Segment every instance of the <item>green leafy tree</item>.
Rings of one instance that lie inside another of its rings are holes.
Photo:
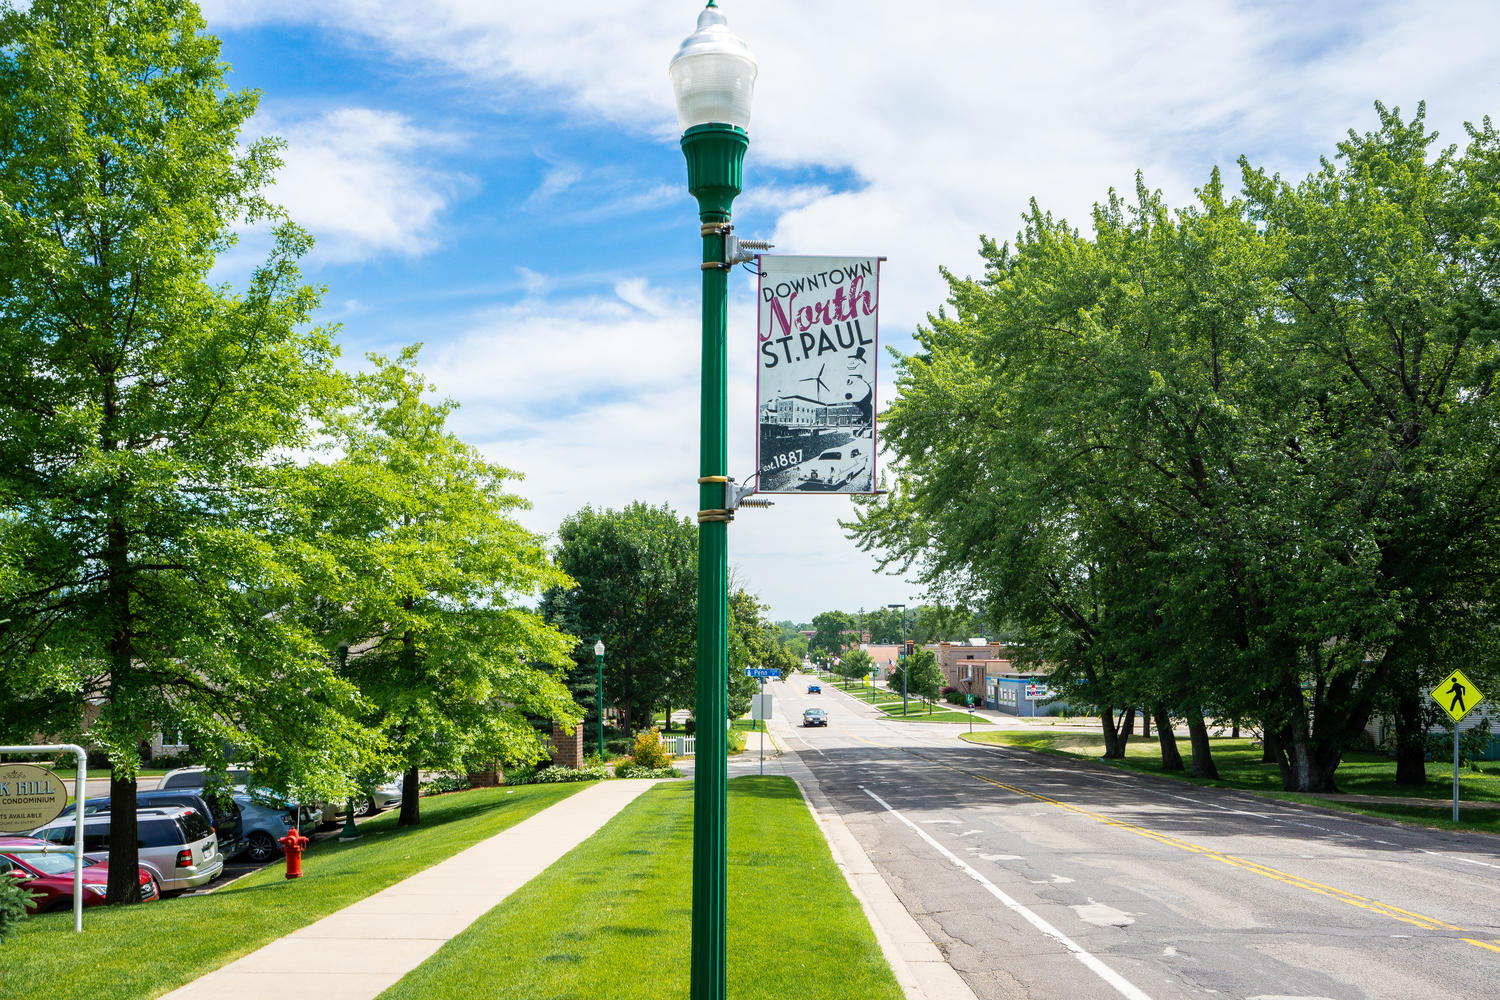
[[[529,720],[532,716],[572,726],[581,715],[561,679],[576,640],[517,603],[521,599],[570,582],[549,560],[542,539],[521,527],[513,515],[528,504],[506,489],[517,474],[488,462],[445,427],[454,403],[427,401],[428,386],[415,370],[417,348],[411,347],[395,361],[372,355],[375,372],[358,378],[359,403],[333,423],[329,433],[342,455],[338,461],[311,469],[307,504],[320,515],[325,544],[338,568],[325,591],[339,639],[348,650],[343,670],[373,707],[370,723],[384,733],[405,777],[399,825],[416,825],[420,819],[419,769],[464,769],[473,756],[506,764],[531,763],[544,757],[544,742]]]
[[[826,611],[814,617],[812,624],[816,631],[809,643],[810,650],[816,655],[831,656],[841,650],[851,637],[850,633],[856,630],[856,620],[853,615],[839,611]]]
[[[939,697],[946,679],[934,653],[929,650],[918,650],[906,658],[906,684],[908,693],[927,700],[931,711],[930,703]]]
[[[730,597],[729,716],[736,719],[750,710],[750,696],[762,689],[757,679],[746,677],[744,671],[748,667],[760,667],[780,670],[783,679],[800,665],[801,658],[788,651],[780,640],[778,627],[765,618],[766,607],[743,589],[734,589]]]
[[[695,526],[664,505],[658,507],[636,502],[620,510],[585,508],[565,518],[559,528],[556,562],[579,585],[575,588],[553,588],[544,595],[540,609],[550,623],[583,639],[574,653],[579,675],[594,674],[593,639],[600,636],[605,643],[605,702],[619,707],[626,731],[651,723],[653,709],[690,703],[695,652],[697,539]]]
[[[868,652],[862,649],[855,648],[848,650],[842,654],[839,663],[835,669],[842,676],[849,680],[860,681],[871,674],[874,669],[874,662]]]
[[[1033,207],[1013,248],[985,241],[986,275],[975,282],[950,277],[952,305],[919,334],[920,353],[902,361],[900,396],[887,415],[885,440],[899,456],[893,493],[862,507],[852,531],[891,562],[917,567],[930,585],[977,595],[986,618],[1007,623],[1068,694],[1101,706],[1109,754],[1122,753],[1134,705],[1188,720],[1197,768],[1212,769],[1204,715],[1258,720],[1288,789],[1329,791],[1341,756],[1379,704],[1409,707],[1437,648],[1492,670],[1491,611],[1497,541],[1496,356],[1495,250],[1487,232],[1495,213],[1497,135],[1489,125],[1473,130],[1468,148],[1432,154],[1424,125],[1380,108],[1380,129],[1346,140],[1317,173],[1296,185],[1243,165],[1244,196],[1231,198],[1213,173],[1193,206],[1174,212],[1141,183],[1131,203],[1113,194],[1095,209],[1089,237]]]
[[[136,901],[135,782],[141,744],[163,729],[182,730],[202,753],[238,745],[280,786],[329,795],[348,791],[348,776],[371,764],[376,743],[356,721],[356,689],[335,675],[325,647],[287,611],[301,606],[322,557],[292,525],[300,521],[286,506],[302,473],[282,456],[307,444],[318,417],[347,397],[328,332],[307,323],[319,296],[301,283],[296,263],[311,241],[260,196],[278,164],[276,140],[241,141],[256,95],[227,91],[218,46],[189,0],[119,0],[105,4],[34,0],[26,10],[0,9],[0,388],[0,587],[5,587],[0,656],[8,686],[49,693],[76,734],[85,700],[99,707],[86,741],[103,749],[110,771],[114,847],[106,898],[111,904]],[[246,220],[271,224],[271,250],[240,293],[210,281],[210,270]],[[34,718],[54,729],[62,720],[51,714]]]

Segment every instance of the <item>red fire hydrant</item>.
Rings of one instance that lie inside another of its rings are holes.
[[[301,860],[303,851],[310,839],[302,835],[297,828],[293,827],[285,836],[279,839],[278,843],[282,845],[285,855],[285,878],[289,879],[300,878],[302,874]]]

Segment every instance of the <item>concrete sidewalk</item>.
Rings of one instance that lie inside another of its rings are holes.
[[[594,833],[655,782],[651,780],[609,780],[579,792],[448,859],[265,946],[164,996],[161,1000],[225,1000],[309,995],[324,1000],[371,1000],[433,954],[443,944]]]

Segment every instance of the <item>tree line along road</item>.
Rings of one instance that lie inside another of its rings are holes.
[[[830,712],[828,729],[799,730],[790,741],[893,890],[980,998],[1173,1000],[1190,997],[1357,1000],[1488,995],[1500,976],[1500,851],[1490,837],[1428,830],[1276,803],[1243,793],[1157,781],[1091,763],[958,743],[953,727],[881,721],[866,708],[838,695],[808,696],[789,683],[777,709],[792,724],[814,703]]]

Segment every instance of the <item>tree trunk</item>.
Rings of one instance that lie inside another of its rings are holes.
[[[1125,749],[1116,725],[1113,707],[1105,704],[1101,709],[1101,720],[1105,746],[1104,759],[1122,759],[1125,755]]]
[[[1322,793],[1335,792],[1334,775],[1342,754],[1321,744],[1309,729],[1304,712],[1299,711],[1293,715],[1289,742],[1286,749],[1287,767],[1283,773],[1283,790],[1290,791]]]
[[[108,647],[110,667],[108,694],[112,706],[123,693],[121,689],[135,667],[134,632],[129,581],[130,557],[130,539],[128,529],[121,519],[111,515],[107,529],[104,559],[108,572],[103,594],[109,619],[110,633]],[[130,777],[122,776],[119,763],[114,763],[111,773],[111,858],[106,885],[106,903],[112,905],[140,902],[139,867],[139,843],[137,835],[135,767],[129,767]],[[113,417],[113,381],[107,386],[106,413]],[[75,790],[78,810],[83,808],[87,787]],[[103,450],[114,451],[114,441],[106,439]]]
[[[402,801],[397,826],[414,826],[420,823],[420,788],[419,767],[413,766],[404,771],[403,780]]]
[[[1191,773],[1194,777],[1206,779],[1217,779],[1219,775],[1212,757],[1211,748],[1207,726],[1200,710],[1191,710],[1187,716],[1187,724],[1189,729],[1192,761]]]
[[[135,777],[122,777],[117,770],[113,770],[110,779],[110,861],[105,901],[109,904],[125,904],[140,902],[136,800],[137,783]],[[82,800],[78,800],[78,807],[82,808]]]
[[[1143,708],[1141,715],[1141,737],[1149,739],[1151,736],[1151,713]]]
[[[1261,763],[1283,764],[1282,750],[1283,742],[1276,731],[1268,727],[1263,726],[1263,734],[1262,738],[1263,748]]]
[[[1164,707],[1157,707],[1153,710],[1161,756],[1163,771],[1183,771],[1185,766],[1177,742],[1169,714]]]
[[[1231,739],[1240,739],[1240,720],[1236,717],[1232,722]]]
[[[1395,716],[1396,784],[1420,786],[1427,784],[1426,763],[1426,733],[1423,724],[1422,699],[1417,684],[1403,685],[1397,699]]]

